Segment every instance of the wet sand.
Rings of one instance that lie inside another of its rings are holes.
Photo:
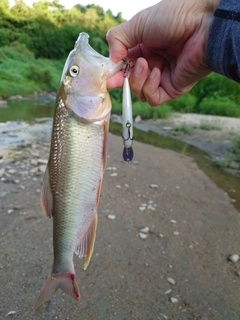
[[[240,270],[240,262],[233,263],[227,260],[230,254],[239,254],[240,234],[240,215],[231,203],[231,199],[204,174],[190,158],[177,153],[134,142],[135,162],[131,165],[124,163],[121,156],[122,148],[121,138],[110,134],[109,141],[107,170],[105,172],[99,210],[99,221],[95,249],[88,269],[83,272],[83,261],[76,257],[74,258],[77,280],[81,293],[81,300],[79,304],[59,290],[51,303],[45,303],[34,313],[32,307],[42,285],[51,270],[52,258],[52,238],[51,221],[42,213],[39,203],[39,190],[44,168],[44,160],[48,158],[49,136],[37,138],[34,145],[12,152],[8,160],[3,158],[0,186],[0,277],[1,281],[0,302],[0,319],[5,319],[6,315],[11,312],[7,318],[20,320],[31,319],[64,319],[79,320],[83,319],[106,320],[114,319],[121,320],[139,319],[204,320],[239,319],[240,309],[240,279],[237,274]],[[139,231],[146,226],[150,229],[143,240],[139,235]],[[113,220],[108,218],[109,214],[113,216]]]

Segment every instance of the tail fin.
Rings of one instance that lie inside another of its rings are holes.
[[[49,277],[44,284],[38,297],[34,305],[34,309],[36,309],[44,302],[51,298],[52,295],[56,292],[58,288],[60,288],[67,294],[71,296],[79,302],[80,300],[80,293],[77,285],[75,281],[75,274],[73,273],[63,273],[55,275],[50,275]]]

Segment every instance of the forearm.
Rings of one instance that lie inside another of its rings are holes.
[[[210,31],[207,45],[206,56],[206,61],[208,65],[212,70],[238,82],[240,82],[240,0],[221,0],[217,10],[214,15],[213,23]]]

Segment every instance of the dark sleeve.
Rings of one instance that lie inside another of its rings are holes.
[[[212,70],[238,82],[240,82],[240,0],[221,0],[219,6],[214,15],[213,23],[210,31],[208,40],[207,44],[206,57],[206,61],[208,65]]]

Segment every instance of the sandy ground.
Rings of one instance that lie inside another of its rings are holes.
[[[151,319],[192,320],[240,320],[240,261],[235,263],[228,261],[229,254],[240,254],[240,213],[232,206],[230,198],[205,175],[190,158],[177,153],[134,142],[135,162],[131,165],[124,163],[121,156],[122,148],[121,138],[111,135],[109,139],[108,164],[105,172],[99,210],[99,222],[94,253],[88,269],[83,272],[83,261],[78,258],[74,259],[77,278],[81,293],[81,300],[79,304],[59,291],[50,303],[46,303],[34,313],[32,307],[35,299],[43,283],[51,270],[52,258],[52,241],[51,221],[42,213],[39,203],[39,190],[44,168],[44,160],[48,158],[49,142],[49,134],[36,138],[34,145],[11,152],[9,156],[2,159],[0,189],[0,281],[1,285],[0,298],[0,319],[15,319],[19,320],[32,319],[110,320]],[[144,240],[139,235],[139,231],[145,227],[150,228]],[[115,215],[114,221],[108,218],[108,214]]]

